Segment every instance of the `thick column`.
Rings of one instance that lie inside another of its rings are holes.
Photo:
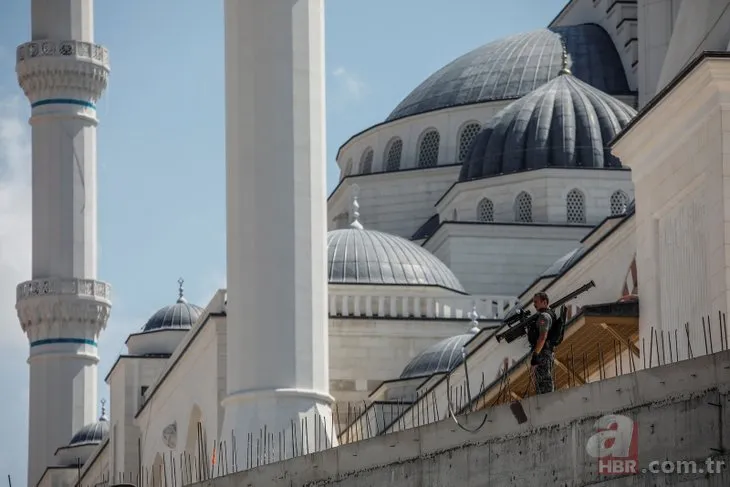
[[[257,439],[263,426],[277,439],[279,431],[286,431],[288,449],[282,455],[291,456],[291,425],[298,425],[294,436],[301,439],[300,425],[305,421],[310,451],[332,441],[328,367],[328,331],[326,270],[325,139],[323,0],[225,0],[227,200],[227,270],[228,292],[227,315],[227,393],[223,435],[228,436],[233,430],[240,444],[252,432]]]
[[[28,486],[35,486],[47,466],[53,465],[56,448],[67,444],[79,426],[97,420],[97,337],[105,327],[111,306],[109,284],[97,281],[96,174],[96,103],[106,87],[109,70],[107,49],[93,43],[92,0],[32,0],[32,41],[18,47],[16,69],[19,83],[31,103],[32,149],[32,280],[19,284],[17,291],[17,310],[21,325],[30,342],[30,392]]]

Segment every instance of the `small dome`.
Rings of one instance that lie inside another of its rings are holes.
[[[571,62],[571,69],[578,78],[611,95],[627,95],[631,94],[621,59],[609,34],[595,23],[571,26],[564,26],[518,34],[486,44],[456,59],[429,77],[403,100],[387,118],[386,122],[427,112],[458,106],[494,101],[516,99],[529,93],[554,78],[560,72],[564,41]]]
[[[179,298],[175,304],[163,307],[152,316],[143,327],[143,332],[165,329],[179,329],[186,330],[192,328],[204,311],[204,309],[190,303],[183,297],[182,278],[179,281]]]
[[[406,367],[400,375],[400,379],[407,379],[416,377],[429,376],[438,373],[444,373],[450,371],[462,362],[462,347],[476,335],[473,333],[467,333],[442,340],[428,348],[415,357]]]
[[[68,446],[79,446],[87,444],[93,444],[102,442],[109,435],[109,423],[106,417],[103,404],[102,406],[102,413],[98,421],[85,425],[74,434]]]
[[[400,237],[376,231],[353,227],[329,231],[327,237],[328,261],[328,278],[330,284],[364,284],[418,286],[437,286],[463,293],[466,291],[451,270],[440,260],[426,249]]]
[[[476,137],[471,152],[462,166],[459,180],[463,181],[501,174],[552,167],[571,168],[614,168],[621,167],[620,161],[609,152],[608,144],[630,121],[637,113],[633,108],[579,80],[567,72],[506,107],[493,117]]]

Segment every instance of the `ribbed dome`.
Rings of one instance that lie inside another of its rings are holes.
[[[429,77],[400,103],[385,121],[390,121],[427,112],[451,107],[492,101],[516,99],[529,93],[557,76],[562,66],[563,40],[571,61],[571,70],[578,78],[611,95],[628,95],[630,91],[623,66],[612,39],[602,27],[594,24],[579,25],[537,30],[512,36],[486,44],[456,59]]]
[[[400,237],[376,231],[359,228],[349,228],[330,231],[327,238],[328,258],[328,271],[329,283],[423,286],[438,286],[464,293],[464,288],[450,269],[439,259],[422,247]]]
[[[101,443],[109,434],[109,423],[104,414],[102,412],[102,415],[98,421],[84,426],[74,434],[68,446],[79,446],[85,444]]]
[[[427,376],[437,373],[441,373],[448,372],[458,365],[462,362],[462,347],[475,336],[473,333],[467,333],[442,340],[428,348],[415,357],[406,367],[400,375],[400,379],[407,379],[416,377]]]
[[[476,137],[470,153],[461,168],[460,181],[501,174],[552,167],[575,168],[606,168],[621,167],[620,160],[611,155],[607,145],[629,122],[637,114],[633,108],[598,90],[569,74],[564,74],[506,107],[493,117]]]
[[[180,280],[179,298],[175,304],[161,308],[146,323],[143,328],[143,332],[165,329],[189,329],[193,326],[204,311],[204,309],[190,303],[183,297],[182,288],[182,280]]]

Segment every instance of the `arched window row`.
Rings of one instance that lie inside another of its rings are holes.
[[[586,217],[585,196],[583,192],[577,189],[573,189],[566,195],[566,219],[567,223],[582,224],[586,224]]]
[[[586,198],[585,193],[579,189],[573,188],[567,193],[565,200],[566,222],[570,224],[587,224]],[[530,223],[534,221],[532,196],[525,191],[521,191],[513,201],[513,217],[515,222]],[[495,205],[491,199],[484,197],[478,201],[475,210],[475,221],[484,223],[495,221]],[[626,214],[629,198],[623,190],[616,190],[610,196],[610,210],[612,216]]]

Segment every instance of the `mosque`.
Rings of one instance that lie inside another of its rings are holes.
[[[593,287],[568,303],[567,338],[557,353],[556,388],[605,379],[600,348],[620,343],[613,360],[632,365],[630,372],[646,367],[644,343],[658,330],[671,336],[701,316],[727,311],[730,298],[727,152],[724,145],[729,95],[730,2],[707,0],[570,0],[547,27],[486,43],[450,62],[413,89],[381,122],[344,140],[336,156],[341,181],[327,198],[325,191],[322,0],[298,0],[293,8],[225,0],[226,60],[245,69],[226,72],[228,285],[203,307],[186,301],[181,280],[176,301],[155,312],[126,342],[127,350],[106,373],[110,403],[97,405],[97,341],[111,310],[110,286],[96,277],[96,105],[110,77],[109,52],[93,41],[92,11],[50,1],[52,12],[32,12],[32,41],[17,47],[17,78],[33,108],[33,276],[17,288],[17,314],[30,343],[29,487],[97,486],[125,481],[140,485],[167,485],[166,457],[202,458],[214,464],[224,439],[249,444],[265,425],[279,460],[373,436],[416,427],[413,413],[440,405],[439,422],[451,403],[449,385],[473,374],[488,378],[486,384],[461,402],[484,408],[500,403],[499,377],[509,374],[513,400],[530,394],[526,339],[507,343],[496,340],[504,318],[518,303],[527,306],[535,292],[546,291],[554,300],[591,281]],[[700,350],[704,329],[687,328],[688,342],[673,347]],[[566,357],[567,346],[584,359],[580,372]],[[306,446],[298,452],[282,446],[282,435]],[[350,404],[365,404],[357,415],[350,415]],[[269,315],[276,302],[280,316]]]

